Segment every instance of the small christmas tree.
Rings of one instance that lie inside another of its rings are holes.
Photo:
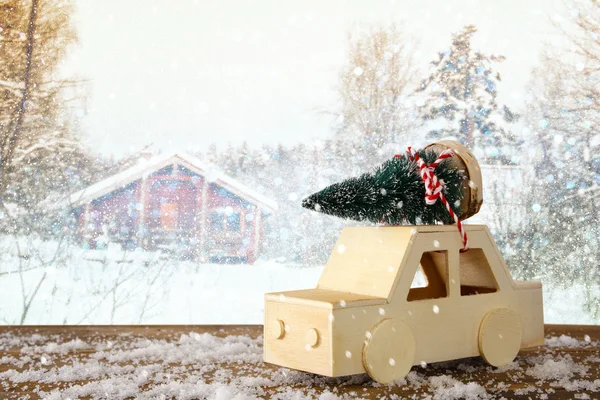
[[[302,203],[305,208],[347,219],[396,225],[408,223],[413,224],[432,224],[439,223],[450,224],[456,222],[443,202],[433,201],[428,205],[425,183],[420,173],[417,158],[421,158],[435,175],[435,179],[440,182],[440,189],[449,205],[461,220],[477,212],[481,203],[481,190],[469,178],[469,161],[472,167],[476,166],[476,160],[464,147],[455,142],[440,142],[417,152],[418,156],[399,155],[381,165],[372,172],[334,184],[304,199]],[[458,149],[453,153],[449,153],[449,146]],[[438,160],[443,151],[447,158]],[[460,156],[455,152],[463,152]],[[478,165],[476,170],[479,175]]]

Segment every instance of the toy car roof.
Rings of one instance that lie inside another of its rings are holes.
[[[322,289],[357,294],[379,298],[389,299],[398,281],[399,276],[403,269],[403,261],[406,253],[414,245],[416,238],[425,233],[455,233],[456,241],[453,245],[457,250],[462,247],[460,236],[455,225],[418,225],[414,226],[382,226],[369,228],[363,227],[352,227],[344,229],[335,246],[317,285],[317,289]],[[488,229],[485,225],[464,225],[467,232],[486,231],[490,241],[496,247]]]

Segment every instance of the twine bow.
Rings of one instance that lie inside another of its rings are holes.
[[[435,169],[443,160],[455,156],[453,150],[449,149],[442,151],[434,162],[427,164],[421,159],[418,153],[410,145],[405,152],[410,160],[416,162],[419,168],[419,174],[425,185],[425,201],[427,205],[434,205],[439,198],[448,211],[450,215],[454,220],[461,235],[464,247],[459,251],[466,252],[469,248],[468,239],[462,223],[450,205],[443,192],[444,186],[444,182],[438,179],[435,173]],[[396,159],[402,157],[401,155],[395,155]]]

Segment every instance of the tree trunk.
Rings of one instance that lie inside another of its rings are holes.
[[[8,176],[11,166],[14,153],[17,146],[23,123],[26,109],[26,104],[30,96],[31,80],[31,76],[34,42],[38,4],[38,0],[32,0],[31,9],[27,32],[26,54],[25,67],[23,75],[24,86],[17,110],[11,127],[2,141],[2,152],[0,160],[0,206],[4,206],[4,196],[8,183]]]

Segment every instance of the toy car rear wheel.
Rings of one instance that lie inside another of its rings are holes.
[[[380,383],[389,383],[406,376],[410,370],[414,362],[416,346],[414,337],[410,328],[402,322],[390,319],[386,319],[371,329],[367,335],[362,356],[363,366],[371,378]]]
[[[478,343],[480,352],[485,361],[492,366],[500,367],[508,364],[515,359],[521,347],[522,331],[522,325],[519,315],[515,312],[507,308],[499,308],[488,312],[484,317],[480,325]]]

